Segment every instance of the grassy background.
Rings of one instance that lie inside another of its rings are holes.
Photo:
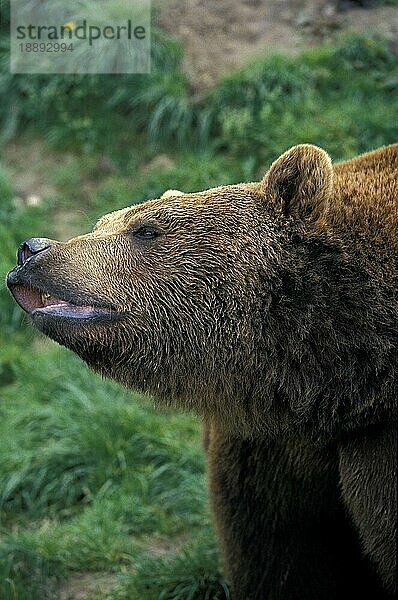
[[[158,195],[169,187],[189,191],[259,177],[271,160],[294,143],[311,142],[323,146],[337,161],[398,139],[397,58],[385,40],[363,36],[352,36],[293,58],[275,55],[255,62],[228,77],[200,97],[191,97],[188,78],[181,71],[181,50],[158,31],[153,48],[154,70],[152,76],[29,76],[11,76],[7,73],[4,35],[2,39],[0,86],[2,157],[0,168],[0,277],[15,264],[15,249],[20,240],[34,235],[67,237],[70,231],[86,231],[101,214]],[[85,573],[85,600],[226,599],[229,593],[220,570],[207,507],[203,458],[196,419],[188,415],[154,412],[150,402],[92,374],[72,354],[37,335],[0,285],[0,598],[6,600],[42,600],[68,597],[66,581],[78,581]],[[33,205],[18,196],[10,184],[27,169],[49,182],[54,192]],[[9,159],[16,147],[19,155],[30,150],[31,165]],[[47,157],[45,164],[34,158],[37,148]]]

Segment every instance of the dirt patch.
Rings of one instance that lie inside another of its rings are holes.
[[[101,593],[105,597],[113,591],[117,584],[116,576],[104,573],[86,572],[75,572],[63,586],[60,592],[60,600],[82,600],[89,594]]]
[[[74,572],[66,582],[62,586],[59,592],[60,596],[60,600],[83,600],[90,594],[101,593],[105,598],[115,590],[118,584],[118,576],[101,572]],[[156,535],[152,536],[143,543],[143,549],[151,554],[160,558],[164,558],[175,553],[187,543],[187,537],[184,533],[170,538],[160,535]]]
[[[175,553],[182,548],[187,541],[187,537],[184,533],[183,535],[175,536],[172,538],[167,538],[163,536],[159,535],[155,535],[150,538],[145,546],[146,551],[158,557],[165,557],[168,555]]]
[[[189,75],[195,90],[214,85],[220,77],[236,69],[253,57],[267,52],[278,51],[294,54],[307,47],[313,46],[338,32],[352,30],[379,33],[393,40],[397,40],[398,28],[398,8],[391,6],[360,8],[358,4],[341,0],[292,0],[288,2],[284,0],[225,0],[218,2],[211,0],[157,0],[159,14],[158,21],[161,27],[181,40],[184,48],[184,69]]]
[[[341,14],[341,19],[342,25],[346,28],[353,29],[359,31],[366,31],[376,33],[385,37],[391,41],[398,50],[398,7],[388,6],[370,9],[362,9],[351,10]]]

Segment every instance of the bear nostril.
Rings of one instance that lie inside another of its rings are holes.
[[[26,240],[19,246],[17,254],[17,260],[19,266],[23,265],[30,257],[35,255],[49,248],[51,244],[49,239],[44,238],[31,238]]]
[[[25,242],[19,246],[17,254],[17,259],[18,265],[23,265],[26,261],[32,254],[29,249],[29,248]]]

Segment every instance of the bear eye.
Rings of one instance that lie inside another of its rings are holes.
[[[159,236],[160,232],[153,226],[147,225],[142,225],[133,231],[132,234],[135,237],[142,240],[152,240]]]

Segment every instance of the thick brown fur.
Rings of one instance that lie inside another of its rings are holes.
[[[261,182],[220,187],[191,195],[172,190],[159,199],[104,216],[92,232],[63,244],[52,241],[9,275],[9,287],[29,285],[76,304],[109,307],[109,319],[75,320],[33,311],[33,322],[46,334],[79,354],[92,368],[128,386],[152,394],[158,402],[195,410],[206,422],[204,439],[208,454],[210,494],[222,553],[234,600],[342,600],[350,598],[389,598],[395,588],[395,454],[398,342],[398,145],[383,148],[332,167],[328,154],[313,145],[300,145],[289,150],[273,163]]]

